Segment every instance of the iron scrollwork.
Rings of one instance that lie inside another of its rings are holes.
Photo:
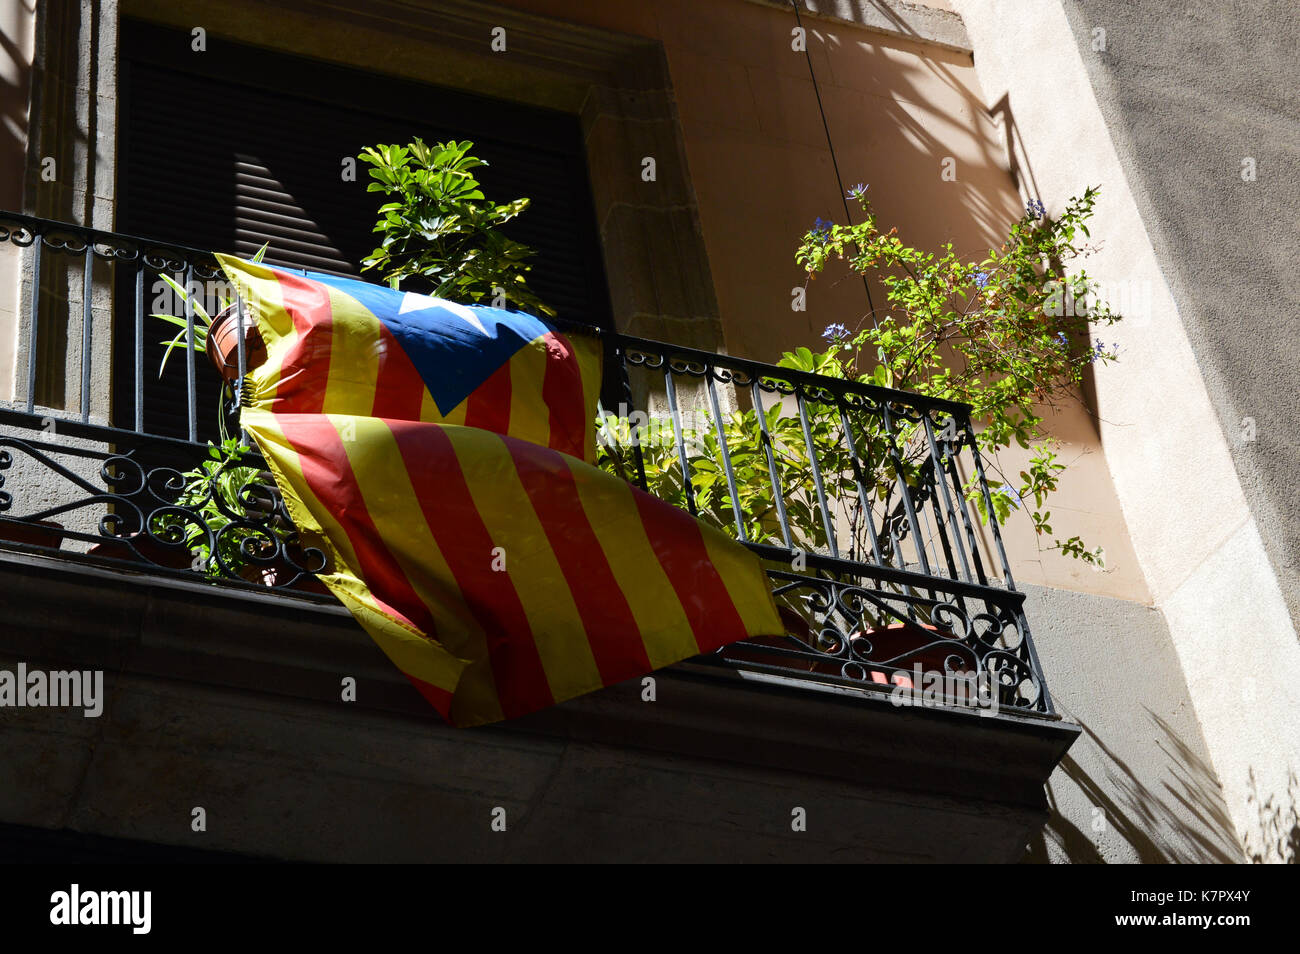
[[[48,525],[71,515],[80,515],[84,527],[87,510],[94,520],[97,534],[60,528],[59,537],[91,544],[86,556],[113,562],[129,562],[168,570],[196,572],[211,580],[239,581],[283,589],[306,589],[323,592],[313,577],[328,567],[324,551],[302,543],[270,474],[250,467],[223,482],[198,480],[175,465],[145,462],[136,451],[94,453],[78,451],[76,456],[99,460],[94,483],[60,460],[62,448],[49,443],[0,435],[0,471],[12,471],[17,453],[73,491],[61,493],[57,505],[16,514],[17,491],[5,484],[5,475],[0,472],[0,519]]]
[[[716,651],[716,657],[774,672],[795,672],[833,683],[893,693],[900,688],[921,690],[918,674],[925,680],[943,681],[948,688],[963,682],[973,687],[979,679],[998,707],[1045,712],[1046,693],[1029,652],[1027,625],[1014,598],[999,603],[967,596],[918,591],[862,578],[840,578],[768,570],[778,604],[786,608],[787,631],[783,636],[746,641]],[[972,692],[961,700],[969,704],[975,699]]]

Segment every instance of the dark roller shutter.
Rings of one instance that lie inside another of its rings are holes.
[[[532,208],[508,227],[508,235],[537,249],[530,285],[564,318],[600,325],[609,324],[608,297],[598,244],[580,131],[576,117],[385,77],[209,38],[207,52],[192,52],[190,33],[122,19],[122,99],[119,171],[119,229],[190,246],[250,255],[269,241],[268,262],[279,265],[357,275],[360,261],[375,247],[376,210],[384,197],[367,191],[366,165],[358,164],[356,182],[343,182],[343,160],[374,143],[471,139],[476,154],[490,163],[480,174],[487,196],[500,201],[528,195]],[[166,325],[146,318],[146,430],[185,437],[185,373],[176,354],[161,380],[156,372]],[[202,357],[198,409],[204,438],[212,437],[217,379]],[[118,368],[130,369],[129,316],[120,313]],[[127,400],[114,413],[128,427],[133,415]]]

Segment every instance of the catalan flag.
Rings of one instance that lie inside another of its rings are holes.
[[[333,276],[300,275],[223,256],[220,263],[245,299],[267,345],[267,360],[249,372],[242,421],[268,463],[304,543],[322,548],[331,562],[320,578],[447,721],[464,727],[512,718],[742,639],[784,631],[764,574],[755,556],[716,529],[594,467],[594,411],[601,370],[599,341],[591,336],[567,334],[530,315],[478,306],[464,306]]]

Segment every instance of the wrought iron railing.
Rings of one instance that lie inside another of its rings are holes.
[[[932,675],[948,677],[941,697],[952,703],[954,686],[985,680],[987,695],[961,697],[1025,713],[1053,712],[999,528],[967,406],[586,327],[603,338],[607,363],[598,425],[599,465],[713,523],[750,547],[763,560],[789,628],[784,636],[728,646],[709,659],[757,677],[894,693]],[[192,349],[183,349],[185,385],[179,437],[146,433],[148,342],[157,330],[144,305],[161,272],[185,287],[221,278],[208,252],[0,212],[0,254],[22,257],[18,401],[0,412],[0,538],[19,548],[57,549],[71,558],[250,587],[272,587],[305,599],[329,599],[314,573],[325,568],[324,555],[301,544],[270,477],[254,452],[229,468],[211,457],[198,410],[202,388],[219,393],[226,427],[237,430],[238,397]],[[198,311],[186,299],[184,332],[193,340]],[[60,355],[48,342],[77,343]],[[205,459],[214,478],[198,479]]]

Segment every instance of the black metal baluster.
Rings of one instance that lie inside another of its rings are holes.
[[[886,512],[886,529],[890,540],[896,567],[903,570],[907,568],[906,561],[902,551],[901,543],[895,528],[895,522]],[[908,597],[907,608],[907,616],[914,621],[916,618],[914,598],[916,594],[911,585],[903,582],[902,587],[904,595]]]
[[[617,435],[609,425],[608,421],[612,415],[604,406],[599,395],[596,404],[596,435],[595,442],[598,459],[601,447],[609,448],[611,452],[618,447]]]
[[[194,353],[195,336],[194,331],[194,316],[192,296],[192,287],[193,265],[187,262],[184,274],[184,294],[186,318],[186,349],[188,438],[192,442],[197,442],[196,371]]]
[[[91,332],[93,323],[92,304],[94,244],[92,239],[87,237],[84,256],[82,311],[81,374],[80,412],[82,423],[88,423],[90,414],[91,348]]]
[[[637,485],[643,490],[648,492],[648,484],[645,471],[644,460],[639,438],[633,420],[633,396],[625,351],[616,339],[616,335],[609,335],[606,339],[606,348],[607,360],[615,363],[618,369],[621,391],[624,401],[620,411],[625,410],[629,425],[629,438],[632,444],[634,461],[636,466]]]
[[[941,549],[944,564],[946,564],[949,579],[958,579],[958,572],[944,526],[942,514],[938,504],[938,496],[933,485],[933,474],[928,468],[920,472],[927,487],[930,505],[929,509],[923,503],[919,510],[918,515],[926,529],[926,537],[929,547],[934,548],[936,537],[939,545],[935,552],[935,564],[939,563],[938,556]],[[933,518],[934,524],[929,523]]]
[[[839,552],[831,514],[826,502],[823,481],[804,401],[802,390],[796,390],[796,400],[803,434],[808,452],[815,489],[829,548],[832,556],[838,558]]]
[[[242,424],[242,414],[244,395],[245,376],[247,371],[245,345],[245,316],[242,298],[236,289],[235,302],[237,321],[237,368],[238,376],[233,388],[235,404],[240,423],[240,444],[248,444],[248,435]],[[226,387],[223,377],[222,388]]]
[[[247,370],[245,344],[245,335],[246,321],[242,298],[236,293],[235,300],[237,323],[237,340],[236,344],[237,360],[237,380],[242,382]]]
[[[733,509],[738,537],[741,542],[749,541],[744,526],[744,515],[741,509],[739,495],[732,466],[713,376],[713,369],[709,368],[706,372],[707,387],[714,424],[716,431],[729,494]]]
[[[935,438],[931,421],[928,412],[923,412],[922,418],[930,451],[932,470],[932,502],[936,511],[936,521],[943,520],[941,514],[946,507],[947,519],[962,567],[962,578],[968,582],[972,579],[966,552],[962,544],[952,501],[949,495],[945,478],[943,462]],[[952,558],[950,544],[941,527],[940,531],[943,536],[944,546],[952,578],[957,579],[957,570]],[[939,494],[945,507],[940,507]]]
[[[768,432],[757,375],[751,381],[751,394],[760,430],[761,440],[765,452],[775,505],[784,543],[787,548],[792,548],[793,546],[783,495],[777,471],[771,437]]]
[[[682,426],[677,401],[675,384],[670,359],[664,355],[664,368],[666,388],[677,451],[684,484],[684,490],[690,514],[698,515],[691,478],[690,466],[687,459]]]
[[[144,252],[140,250],[140,260],[137,264],[135,280],[133,349],[134,355],[133,381],[134,391],[134,428],[137,433],[143,433],[144,429],[143,371],[144,351]]]
[[[920,538],[918,522],[910,491],[905,478],[904,469],[898,450],[892,425],[888,402],[883,402],[881,406],[882,414],[890,456],[894,463],[897,481],[911,532],[916,541],[916,549],[920,566],[923,573],[930,574],[930,569],[923,542]]]
[[[988,585],[988,578],[984,567],[981,549],[975,533],[975,524],[966,501],[963,482],[958,467],[958,456],[962,442],[958,441],[950,445],[954,452],[948,456],[948,471],[961,516],[977,580],[982,585]]]
[[[840,405],[841,420],[845,435],[846,443],[853,465],[858,496],[859,506],[863,513],[863,519],[868,531],[873,557],[878,565],[885,565],[874,523],[874,514],[871,499],[865,484],[865,479],[855,441],[852,434],[851,423],[844,406]]]
[[[1006,587],[1011,590],[1016,589],[1001,535],[985,472],[968,414],[963,422],[965,438],[971,449],[976,470],[987,509],[989,522],[999,557],[1003,568]]]

